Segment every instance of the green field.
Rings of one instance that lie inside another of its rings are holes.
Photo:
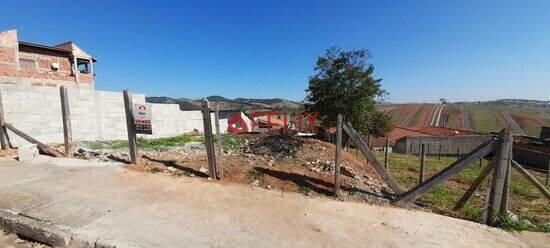
[[[522,129],[527,135],[539,137],[541,126],[550,126],[550,108],[546,107],[520,106],[462,103],[460,104],[450,104],[445,107],[445,112],[449,114],[448,119],[445,124],[445,127],[458,129],[462,129],[462,119],[461,121],[462,112],[465,112],[464,116],[470,120],[470,126],[473,131],[486,132],[497,132],[505,127],[505,121],[500,113],[508,113]],[[394,125],[398,125],[403,121],[406,104],[395,104],[389,114]],[[410,127],[422,127],[425,123],[421,123],[424,115],[428,114],[431,104],[425,104],[413,118]]]
[[[514,170],[511,176],[511,183],[510,187],[511,197],[509,210],[521,217],[539,225],[550,222],[550,204],[530,182]],[[451,210],[461,196],[486,165],[488,161],[484,161],[481,167],[478,162],[466,169],[456,176],[452,178],[447,182],[421,197],[419,201],[443,210],[437,212],[444,214],[449,214],[445,210]],[[420,158],[417,156],[389,153],[389,171],[399,182],[404,188],[409,189],[418,184]],[[488,184],[487,178],[472,197],[460,211],[466,218],[475,221],[479,221],[483,208],[485,191]],[[456,158],[444,157],[440,160],[435,157],[428,157],[426,164],[426,173],[425,178],[428,178],[444,168],[456,160]],[[513,227],[505,226],[502,228],[509,228],[513,229],[524,228],[532,230],[549,232],[550,228],[537,226],[531,227]],[[536,176],[539,181],[544,182],[545,179],[542,173],[531,172]],[[382,161],[383,159],[383,153],[377,151],[376,156]]]
[[[549,113],[549,110],[543,110],[534,108],[520,107],[487,106],[464,106],[468,109],[468,113],[470,116],[472,129],[477,131],[490,132],[496,132],[505,127],[505,121],[500,115],[500,113],[509,113],[520,126],[526,134],[538,137],[540,133],[541,126],[550,126],[550,119],[546,118],[541,112]],[[521,119],[525,120],[523,123]]]

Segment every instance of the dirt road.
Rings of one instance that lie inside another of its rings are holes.
[[[516,121],[507,113],[506,112],[502,112],[502,115],[503,117],[509,125],[515,134],[523,135],[527,135],[526,134]]]
[[[9,210],[66,227],[80,239],[96,240],[121,247],[357,247],[529,247],[512,235],[501,230],[470,222],[425,212],[357,203],[336,201],[332,199],[311,198],[300,195],[242,185],[224,184],[201,179],[185,177],[176,178],[161,174],[131,172],[115,164],[92,162],[73,159],[57,159],[42,157],[35,161],[23,163],[10,159],[0,158],[0,209]]]
[[[401,127],[408,127],[414,118],[417,113],[423,105],[417,105],[407,116],[401,124]]]
[[[463,107],[465,106],[461,106],[461,111],[462,129],[465,130],[471,130],[471,126],[469,116],[466,108]]]

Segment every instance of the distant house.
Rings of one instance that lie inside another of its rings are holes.
[[[44,87],[55,88],[62,85],[87,89],[94,89],[94,70],[93,66],[97,61],[94,57],[87,53],[71,41],[52,46],[22,41],[18,40],[17,30],[8,30],[10,31],[0,32],[0,86],[5,85],[13,85],[21,87],[28,87],[35,88]]]
[[[426,153],[430,155],[456,156],[468,153],[492,137],[491,135],[470,131],[464,130],[430,126],[431,127],[420,128],[415,130],[411,129],[408,130],[409,134],[396,137],[395,142],[394,151],[398,153],[409,154],[419,154],[422,143],[425,145]]]

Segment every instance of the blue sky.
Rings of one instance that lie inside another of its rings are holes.
[[[181,3],[164,1],[8,1],[3,3],[0,12],[0,30],[18,29],[20,40],[54,45],[71,39],[99,60],[94,69],[97,73],[96,89],[118,91],[125,88],[152,96],[166,96],[196,98],[211,95],[222,95],[230,98],[239,97],[262,98],[280,97],[295,100],[302,100],[317,57],[323,54],[324,50],[334,45],[347,49],[368,48],[372,53],[377,76],[383,78],[383,87],[390,92],[389,102],[433,102],[444,96],[451,101],[514,98],[550,100],[550,1],[431,1],[186,1]]]

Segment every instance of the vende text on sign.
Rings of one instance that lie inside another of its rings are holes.
[[[145,134],[152,134],[151,117],[151,105],[147,104],[134,104],[133,109],[134,121],[136,128],[136,133]]]

